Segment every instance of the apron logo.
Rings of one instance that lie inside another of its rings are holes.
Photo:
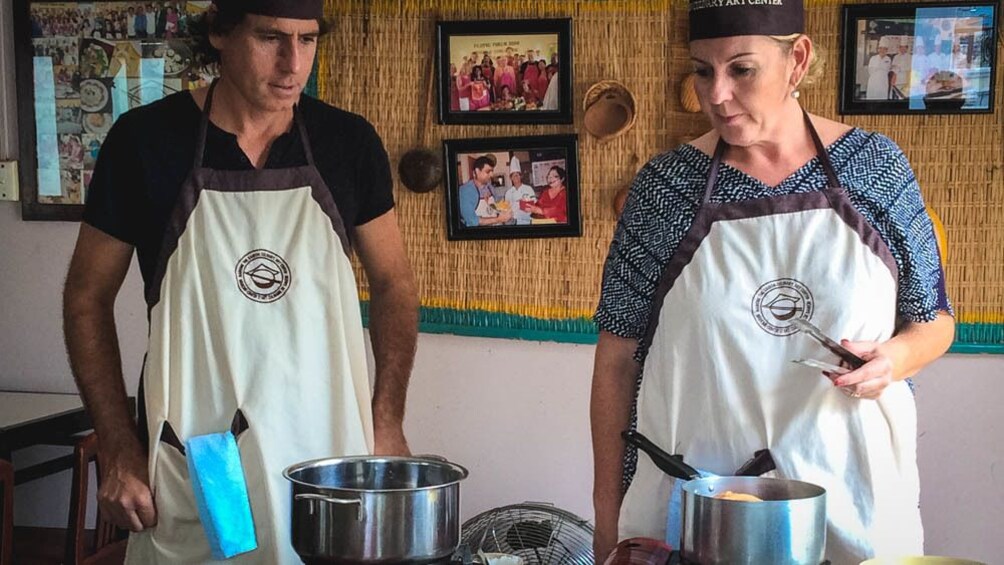
[[[758,289],[753,298],[751,312],[755,320],[762,330],[770,334],[781,337],[791,335],[799,330],[790,322],[797,318],[810,320],[814,309],[814,300],[812,294],[804,284],[794,279],[788,278],[782,278],[764,284]]]
[[[236,265],[236,277],[239,290],[248,298],[254,301],[264,303],[270,303],[280,299],[286,294],[291,282],[291,271],[286,261],[276,254],[270,251],[262,249],[258,249],[247,253]]]

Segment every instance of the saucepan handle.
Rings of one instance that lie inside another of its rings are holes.
[[[699,472],[695,469],[684,463],[681,457],[670,455],[657,446],[642,434],[634,430],[622,431],[623,440],[645,452],[659,469],[671,476],[684,480],[691,480],[700,478]]]
[[[321,494],[313,493],[302,493],[294,495],[294,500],[310,500],[329,504],[344,505],[358,505],[357,519],[361,521],[364,517],[364,508],[360,499],[347,499],[337,498]]]
[[[776,469],[775,463],[768,449],[764,449],[755,452],[754,457],[742,465],[736,472],[736,476],[740,476],[757,477]]]

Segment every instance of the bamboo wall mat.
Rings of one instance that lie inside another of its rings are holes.
[[[444,191],[415,195],[397,183],[395,193],[400,223],[421,293],[423,331],[577,342],[595,342],[595,328],[589,320],[597,303],[603,263],[616,223],[611,203],[617,189],[629,183],[637,168],[651,157],[701,134],[710,127],[702,115],[684,112],[679,101],[679,83],[691,69],[686,41],[686,3],[663,0],[327,0],[326,12],[335,25],[321,45],[318,66],[318,94],[324,100],[367,117],[382,136],[396,174],[397,161],[410,147],[425,146],[440,151],[442,139],[497,137],[580,132],[582,238],[473,241],[446,241]],[[840,6],[836,1],[807,2],[807,32],[824,51],[827,72],[821,82],[805,90],[802,100],[808,111],[891,136],[909,156],[926,199],[944,221],[949,242],[947,280],[960,324],[955,351],[1004,351],[1004,113],[1002,109],[1004,43],[998,40],[995,114],[959,116],[838,116]],[[554,126],[438,126],[433,97],[435,21],[567,17],[573,18],[575,124]],[[600,143],[583,131],[581,99],[590,85],[603,79],[618,79],[632,88],[638,103],[636,124],[630,132],[610,142]],[[360,287],[365,311],[368,288],[360,274]]]

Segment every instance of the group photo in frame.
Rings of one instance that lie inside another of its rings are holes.
[[[992,113],[994,109],[998,2],[966,2],[962,3],[909,3],[844,5],[843,10],[843,29],[840,107],[841,114],[917,114]]]
[[[577,138],[573,135],[551,135],[505,138],[444,140],[448,239],[452,240],[473,239],[505,239],[535,237],[576,237],[581,235],[580,195]]]
[[[436,50],[439,118],[441,124],[481,124],[490,123],[523,124],[572,123],[572,23],[570,19],[455,21],[437,23]]]
[[[193,53],[191,27],[211,5],[211,0],[114,0],[83,2],[14,0],[14,41],[21,164],[20,179],[23,220],[77,221],[82,217],[89,181],[93,174],[98,153],[110,129],[123,113],[174,93],[206,86],[213,76],[200,68]]]

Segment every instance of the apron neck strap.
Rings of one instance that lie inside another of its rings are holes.
[[[212,105],[213,95],[218,79],[214,78],[209,87],[200,119],[199,131],[196,144],[194,167],[196,169],[201,168],[203,164],[209,122],[209,118]],[[314,167],[314,160],[311,146],[307,132],[299,111],[298,105],[294,105],[293,110],[293,120],[297,127],[297,131],[300,137],[306,160],[308,165]]]
[[[728,146],[724,139],[720,137],[716,146],[702,199],[702,205],[707,204],[710,200],[711,196],[714,191],[722,159]]]
[[[802,111],[805,123],[811,137],[828,182],[828,188],[839,188],[839,182],[825,147],[812,123],[808,114],[803,107]],[[714,190],[723,156],[729,145],[720,137],[715,150],[702,199],[702,205],[709,202]]]
[[[199,131],[196,144],[194,164],[194,169],[198,169],[202,167],[207,135],[210,114],[214,92],[218,79],[214,78],[209,87],[200,118]]]
[[[803,108],[802,110],[805,123],[815,146],[818,157],[826,175],[829,188],[839,188],[840,184],[825,147],[811,121],[808,112]]]

